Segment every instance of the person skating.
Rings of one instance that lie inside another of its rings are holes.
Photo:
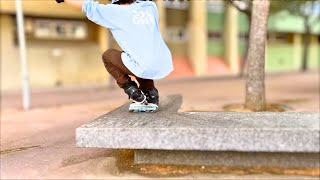
[[[115,39],[123,51],[119,51],[115,49],[110,49],[103,53],[102,57],[105,68],[115,79],[120,88],[123,88],[125,93],[135,102],[130,105],[129,110],[136,111],[154,111],[158,109],[159,103],[159,96],[158,91],[154,84],[154,80],[166,77],[173,69],[171,53],[164,41],[161,35],[158,20],[158,10],[155,2],[136,0],[114,0],[109,4],[101,4],[92,0],[55,0],[59,3],[64,2],[71,6],[82,10],[90,20],[97,24],[110,29]],[[138,82],[140,86],[128,76],[134,76]]]

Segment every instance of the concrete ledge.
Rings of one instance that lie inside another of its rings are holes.
[[[180,165],[203,166],[228,167],[272,167],[293,169],[302,167],[308,169],[315,169],[320,167],[320,163],[319,161],[320,157],[319,153],[283,153],[255,152],[234,152],[198,151],[176,151],[154,150],[135,150],[135,164],[151,164],[174,165]]]
[[[210,112],[182,113],[177,112],[182,102],[182,97],[177,95],[161,98],[160,111],[154,114],[138,113],[131,113],[127,110],[128,104],[125,105],[96,119],[92,122],[82,126],[76,130],[76,139],[78,147],[92,147],[122,149],[140,149],[163,150],[187,150],[210,151],[229,151],[252,152],[303,152],[318,153],[320,144],[319,135],[319,112],[309,113],[296,112],[278,113],[269,112],[255,113]]]

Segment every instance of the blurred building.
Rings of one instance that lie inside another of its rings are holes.
[[[268,26],[269,31],[267,55],[268,56],[266,66],[267,71],[280,71],[299,70],[302,65],[303,47],[303,39],[306,32],[305,30],[303,17],[292,15],[285,11],[283,11],[276,14],[270,16]],[[319,68],[320,64],[320,48],[319,44],[320,40],[320,21],[314,18],[319,18],[318,15],[311,18],[315,23],[311,27],[311,41],[309,45],[309,49],[308,68]]]
[[[65,86],[108,82],[109,77],[102,64],[101,55],[103,51],[109,48],[119,48],[109,32],[87,20],[82,13],[60,4],[56,4],[54,0],[49,1],[36,1],[23,0],[23,6],[25,17],[25,26],[27,38],[27,57],[31,88],[48,88],[56,86]],[[241,14],[230,5],[226,5],[223,0],[208,0],[206,1],[157,1],[159,10],[159,22],[163,36],[173,54],[175,70],[168,78],[234,74],[239,73],[240,60],[244,57],[246,46],[246,40],[248,36],[248,23],[245,16]],[[282,13],[281,15],[270,18],[269,27],[269,40],[266,67],[266,71],[287,71],[299,69],[301,62],[303,28],[297,28],[301,20],[297,17]],[[1,90],[11,90],[20,89],[21,83],[20,66],[16,30],[15,9],[15,1],[0,1],[1,61]],[[313,31],[312,41],[310,51],[310,67],[316,67],[319,61],[319,45],[320,23]]]

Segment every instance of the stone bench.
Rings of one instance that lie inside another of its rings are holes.
[[[128,103],[122,106],[109,113],[97,118],[92,122],[77,128],[76,133],[77,147],[92,147],[118,149],[135,149],[135,162],[145,164],[167,164],[190,165],[259,166],[273,166],[277,165],[283,167],[305,167],[312,168],[319,167],[319,148],[320,144],[319,135],[319,112],[310,113],[304,112],[292,112],[278,113],[270,112],[248,113],[224,112],[191,112],[183,113],[177,112],[181,105],[182,101],[182,97],[178,95],[175,95],[162,98],[159,112],[155,113],[131,113],[127,111]]]

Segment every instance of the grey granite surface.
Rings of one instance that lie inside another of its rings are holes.
[[[267,167],[290,168],[320,168],[320,157],[319,153],[299,153],[277,152],[246,152],[224,151],[220,152],[214,151],[179,151],[157,150],[135,150],[135,158],[134,160],[135,164],[163,164],[176,165],[209,166],[237,167]]]
[[[250,113],[220,112],[177,113],[182,101],[182,97],[178,95],[173,95],[161,99],[160,110],[156,113],[132,113],[128,112],[128,103],[122,106],[109,113],[97,118],[92,122],[77,128],[76,133],[77,147],[119,148],[138,149],[171,150],[189,150],[212,151],[274,152],[319,152],[319,112],[294,112],[278,113],[272,112]]]

